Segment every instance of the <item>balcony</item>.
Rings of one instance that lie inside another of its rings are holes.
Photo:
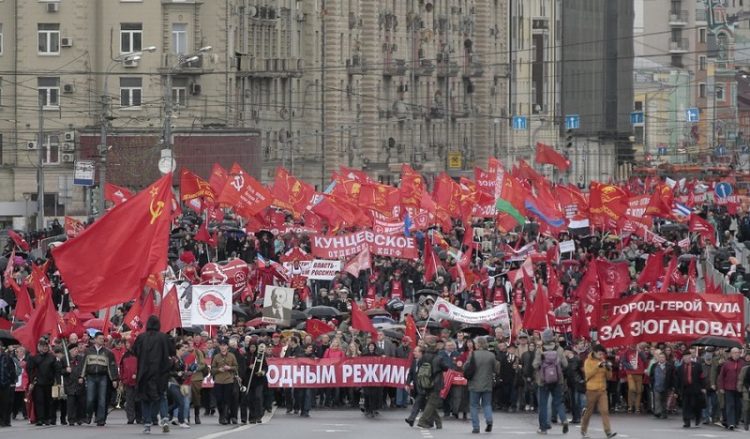
[[[386,76],[404,76],[407,70],[406,63],[404,59],[395,59],[390,62],[384,64],[383,75]]]
[[[477,61],[471,61],[465,68],[464,77],[482,77],[484,73],[484,67],[482,63]]]
[[[206,69],[204,65],[205,63],[205,58],[206,54],[201,53],[197,55],[197,59],[191,62],[184,62],[184,55],[177,55],[175,63],[175,56],[168,54],[164,56],[164,67],[159,67],[158,69],[159,73],[164,74],[170,73],[188,75],[200,75],[208,72],[212,69]],[[166,66],[173,65],[173,67],[168,67]]]
[[[687,26],[689,21],[688,10],[672,10],[669,14],[669,25],[675,27],[679,26],[680,27]]]
[[[414,70],[414,74],[417,76],[431,76],[435,70],[435,66],[431,59],[420,59],[418,66]]]
[[[348,75],[364,75],[366,69],[364,61],[360,55],[356,54],[351,57],[351,58],[346,60],[346,64],[347,70]]]
[[[241,76],[265,78],[301,77],[304,71],[304,60],[296,58],[279,58],[259,59],[244,55],[239,57],[238,72]]]
[[[687,53],[689,50],[689,40],[686,38],[679,39],[671,39],[669,46],[669,52],[672,54],[678,54]]]
[[[457,77],[461,69],[457,62],[453,61],[448,62],[439,62],[437,66],[437,77]]]
[[[434,104],[430,109],[428,116],[429,119],[443,119],[444,117],[444,108],[442,105]]]

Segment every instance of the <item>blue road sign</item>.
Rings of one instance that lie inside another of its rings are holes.
[[[699,120],[699,113],[700,113],[698,108],[688,108],[686,111],[686,121],[689,122],[698,122]]]
[[[720,182],[722,183],[718,183],[715,187],[715,191],[716,195],[720,198],[726,198],[732,194],[733,190],[732,186],[729,183],[725,182]]]
[[[565,128],[568,129],[579,129],[580,127],[580,116],[576,114],[571,114],[573,115],[566,115],[565,118]]]
[[[657,154],[660,155],[667,155],[668,151],[668,148],[666,147],[658,147]]]
[[[630,118],[631,122],[632,125],[641,124],[645,123],[644,122],[644,112],[640,111],[633,111],[635,112],[631,112]]]
[[[525,116],[513,116],[512,121],[513,129],[516,130],[526,130],[527,128],[527,117]]]

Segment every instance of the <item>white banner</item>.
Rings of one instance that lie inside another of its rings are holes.
[[[505,328],[509,328],[509,316],[507,304],[502,304],[486,310],[477,312],[471,312],[458,307],[443,299],[439,298],[434,305],[430,313],[430,319],[437,320],[447,320],[474,325],[485,324],[489,324],[494,326],[501,325]]]
[[[191,325],[231,325],[232,321],[232,285],[193,285],[191,297],[192,304],[191,321]],[[182,298],[180,301],[182,307]]]
[[[575,242],[572,240],[566,240],[568,241],[563,241],[559,243],[559,251],[561,254],[564,253],[574,253],[575,251]]]
[[[307,274],[305,274],[309,279],[320,280],[332,280],[335,276],[336,273],[341,271],[342,267],[341,261],[335,260],[316,259],[311,262]]]

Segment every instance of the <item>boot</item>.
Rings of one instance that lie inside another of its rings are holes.
[[[200,415],[200,407],[195,407],[194,410],[194,421],[193,423],[197,425],[201,424]]]

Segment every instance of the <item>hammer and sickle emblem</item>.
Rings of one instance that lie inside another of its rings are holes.
[[[165,203],[162,201],[158,201],[154,203],[157,192],[156,188],[153,188],[150,193],[151,193],[151,201],[149,206],[149,210],[151,215],[151,219],[150,224],[154,224],[155,220],[162,215],[164,208]]]

